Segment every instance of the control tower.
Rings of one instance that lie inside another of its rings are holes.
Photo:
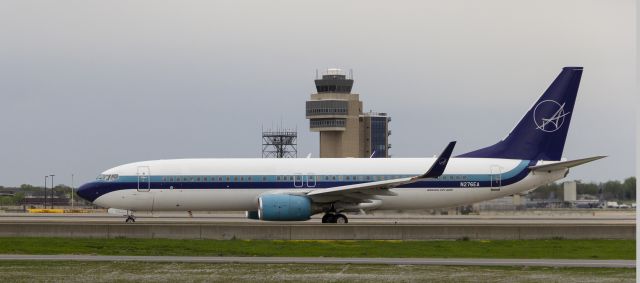
[[[317,92],[312,94],[310,99],[306,103],[306,118],[310,120],[310,130],[314,132],[319,132],[320,136],[320,158],[345,157],[360,157],[359,126],[359,116],[362,111],[362,103],[359,99],[359,95],[351,92],[353,81],[352,77],[348,77],[343,73],[341,69],[328,69],[322,77],[315,80],[315,84]]]
[[[350,93],[354,82],[352,76],[346,76],[341,69],[328,69],[322,78],[316,78],[315,83],[317,93],[311,94],[311,98],[306,103],[306,118],[310,120],[310,131],[319,132],[320,138],[320,158],[353,157],[388,157],[388,134],[388,123],[390,119],[386,113],[363,113],[363,104],[359,98],[359,94]]]

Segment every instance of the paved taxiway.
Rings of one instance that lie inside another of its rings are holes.
[[[447,258],[341,258],[297,257],[202,257],[180,256],[107,256],[85,255],[0,255],[0,260],[6,260],[10,261],[17,260],[62,261],[133,261],[156,262],[214,263],[248,263],[271,264],[287,264],[291,263],[302,264],[381,264],[404,265],[446,265],[469,266],[531,266],[554,267],[589,267],[612,268],[635,268],[635,260],[568,260],[546,259],[469,259]]]

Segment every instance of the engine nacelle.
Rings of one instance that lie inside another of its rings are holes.
[[[301,196],[282,194],[270,194],[268,195],[264,195],[259,198],[259,205],[258,216],[260,220],[275,221],[297,221],[308,220],[312,214],[312,207],[311,200],[305,196]]]
[[[258,211],[246,211],[245,214],[246,214],[246,218],[255,220],[259,220],[259,216]]]

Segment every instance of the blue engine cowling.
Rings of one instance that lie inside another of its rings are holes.
[[[260,220],[275,221],[297,221],[308,220],[312,214],[312,209],[311,200],[305,196],[301,196],[282,194],[271,194],[269,195],[264,195],[259,198],[259,206],[258,215]]]

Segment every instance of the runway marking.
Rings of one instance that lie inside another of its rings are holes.
[[[635,268],[636,264],[635,260],[592,260],[556,259],[477,259],[455,258],[336,258],[314,257],[204,257],[182,256],[111,256],[89,255],[17,255],[5,254],[0,256],[0,260],[8,261],[15,260],[54,261],[129,261],[162,262],[207,263],[244,263],[267,264],[377,264],[404,265],[445,265],[468,266],[527,266],[550,267],[582,267],[605,268]]]

